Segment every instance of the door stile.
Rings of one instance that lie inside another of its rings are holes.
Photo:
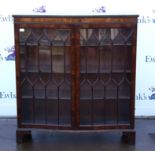
[[[76,82],[75,80],[76,84],[76,97],[75,95],[76,100],[75,104],[76,108],[76,115],[75,113],[76,117],[75,119],[76,121],[76,125],[79,129],[80,123],[80,28],[81,27],[77,26],[75,28],[75,51],[76,59],[75,63],[76,67],[76,78],[75,76]]]
[[[79,27],[75,26],[74,26],[72,30],[71,39],[71,60],[72,68],[71,72],[72,76],[72,93],[71,91],[72,97],[72,114],[71,112],[72,118],[72,127],[73,129],[77,129],[79,126],[80,119],[79,106],[79,99],[80,93],[79,89],[80,90],[79,86],[80,82],[79,83],[80,67],[80,36],[79,31],[80,31]]]

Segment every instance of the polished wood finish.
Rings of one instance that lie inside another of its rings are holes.
[[[122,142],[127,144],[134,145],[135,145],[136,137],[136,133],[133,129],[133,131],[127,131],[123,132],[122,137]]]
[[[135,85],[136,57],[137,18],[137,15],[125,16],[24,16],[14,15],[15,42],[16,56],[16,70],[17,92],[17,106],[18,128],[37,128],[61,130],[104,130],[117,129],[124,130],[128,129],[132,131],[134,129]]]
[[[19,144],[25,142],[30,142],[32,139],[32,135],[30,130],[17,130],[16,133],[16,138],[17,136],[16,140],[18,144],[19,142]]]

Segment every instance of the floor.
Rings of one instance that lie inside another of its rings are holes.
[[[107,150],[114,151],[132,151],[136,150],[155,151],[155,119],[137,118],[136,121],[136,142],[135,146],[124,144],[121,141],[121,133],[117,132],[106,132],[98,133],[100,132],[95,133],[85,132],[81,133],[65,132],[53,132],[48,130],[44,131],[33,130],[32,133],[33,138],[32,142],[29,142],[21,144],[16,144],[16,138],[15,134],[16,130],[16,119],[14,118],[1,118],[0,121],[0,150],[6,151],[23,150],[37,150],[66,151],[72,150],[77,151],[91,151],[89,150],[98,151],[109,151]]]

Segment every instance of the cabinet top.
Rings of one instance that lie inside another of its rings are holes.
[[[26,17],[35,18],[39,18],[37,17],[41,18],[45,18],[43,17],[48,18],[93,18],[91,17],[96,18],[100,17],[105,18],[119,18],[123,17],[121,18],[126,17],[137,17],[140,15],[135,15],[137,14],[133,15],[13,15],[13,17],[18,18],[28,18]]]
[[[137,19],[138,15],[80,15],[82,16],[76,15],[13,15],[14,19],[14,23],[40,23],[47,23],[45,22],[52,23],[50,22],[59,23],[69,24],[76,23],[98,23],[102,22],[109,23],[116,23],[120,22],[127,23],[137,23]]]

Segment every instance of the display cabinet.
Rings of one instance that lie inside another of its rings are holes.
[[[15,39],[16,61],[17,98],[17,116],[18,126],[16,134],[18,143],[31,138],[31,129],[44,129],[81,131],[122,131],[124,140],[130,144],[135,144],[134,118],[135,98],[135,79],[136,57],[137,18],[137,15],[105,16],[26,16],[14,15],[14,21]]]

